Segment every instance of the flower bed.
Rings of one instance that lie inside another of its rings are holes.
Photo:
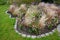
[[[50,31],[51,34],[52,32],[51,31],[55,29],[56,27],[57,29],[57,26],[60,22],[60,15],[58,11],[56,10],[60,10],[59,7],[55,6],[57,5],[46,3],[40,3],[37,5],[33,5],[27,6],[26,4],[22,4],[20,7],[16,6],[18,5],[14,3],[13,5],[10,5],[10,7],[8,11],[9,14],[10,12],[11,16],[16,17],[16,21],[17,19],[15,26],[16,31],[20,34],[21,32],[22,36],[24,33],[25,36],[29,35],[31,36],[30,37],[33,37],[31,35],[35,35],[33,36],[35,37],[40,37],[43,33],[43,36],[48,35]],[[46,35],[46,33],[47,33],[47,34]],[[39,35],[40,35],[40,36],[39,36]],[[28,37],[29,37],[29,36],[28,36]]]

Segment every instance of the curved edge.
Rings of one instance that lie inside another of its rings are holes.
[[[17,18],[15,24],[14,28],[16,32],[17,33],[23,37],[31,38],[35,39],[33,38],[39,38],[43,37],[48,36],[51,34],[53,34],[53,31],[54,33],[56,29],[55,29],[48,33],[42,34],[37,36],[33,35],[28,35],[21,33],[16,29],[17,27]]]
[[[14,19],[14,17],[10,17],[12,16],[8,13],[6,12],[9,10],[5,11],[5,13],[9,15],[9,19],[10,18]]]

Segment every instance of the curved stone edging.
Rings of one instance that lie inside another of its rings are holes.
[[[16,32],[17,33],[23,37],[34,38],[39,38],[43,37],[48,36],[51,34],[53,34],[53,31],[54,33],[56,29],[55,29],[48,33],[43,34],[36,36],[32,35],[28,35],[20,33],[16,28],[17,26],[17,18],[16,21],[14,28]]]
[[[10,17],[12,16],[8,13],[6,12],[8,11],[4,12],[10,16],[8,17],[14,19],[14,17]]]

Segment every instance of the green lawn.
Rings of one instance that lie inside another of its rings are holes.
[[[29,38],[25,38],[20,35],[17,33],[16,33],[14,29],[15,19],[13,19],[9,18],[9,15],[4,12],[8,9],[8,5],[0,5],[0,40],[60,40],[60,36],[59,38],[58,33],[57,31],[52,34],[54,35],[50,35],[42,38],[37,38],[33,39]]]

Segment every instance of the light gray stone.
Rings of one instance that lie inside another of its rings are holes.
[[[41,38],[41,35],[38,35],[37,38]]]
[[[42,34],[41,37],[44,37],[45,35],[46,34]]]
[[[49,33],[45,33],[46,36],[49,36]]]
[[[32,36],[28,35],[27,35],[28,38]]]
[[[54,30],[56,29],[52,30],[52,32],[56,31]]]
[[[60,23],[57,27],[58,32],[60,32]]]
[[[35,38],[37,37],[33,35],[30,37]]]
[[[49,34],[53,34],[53,32],[49,32]]]
[[[20,34],[24,37],[26,37],[26,34]]]
[[[5,12],[7,14],[8,14],[6,10]]]

